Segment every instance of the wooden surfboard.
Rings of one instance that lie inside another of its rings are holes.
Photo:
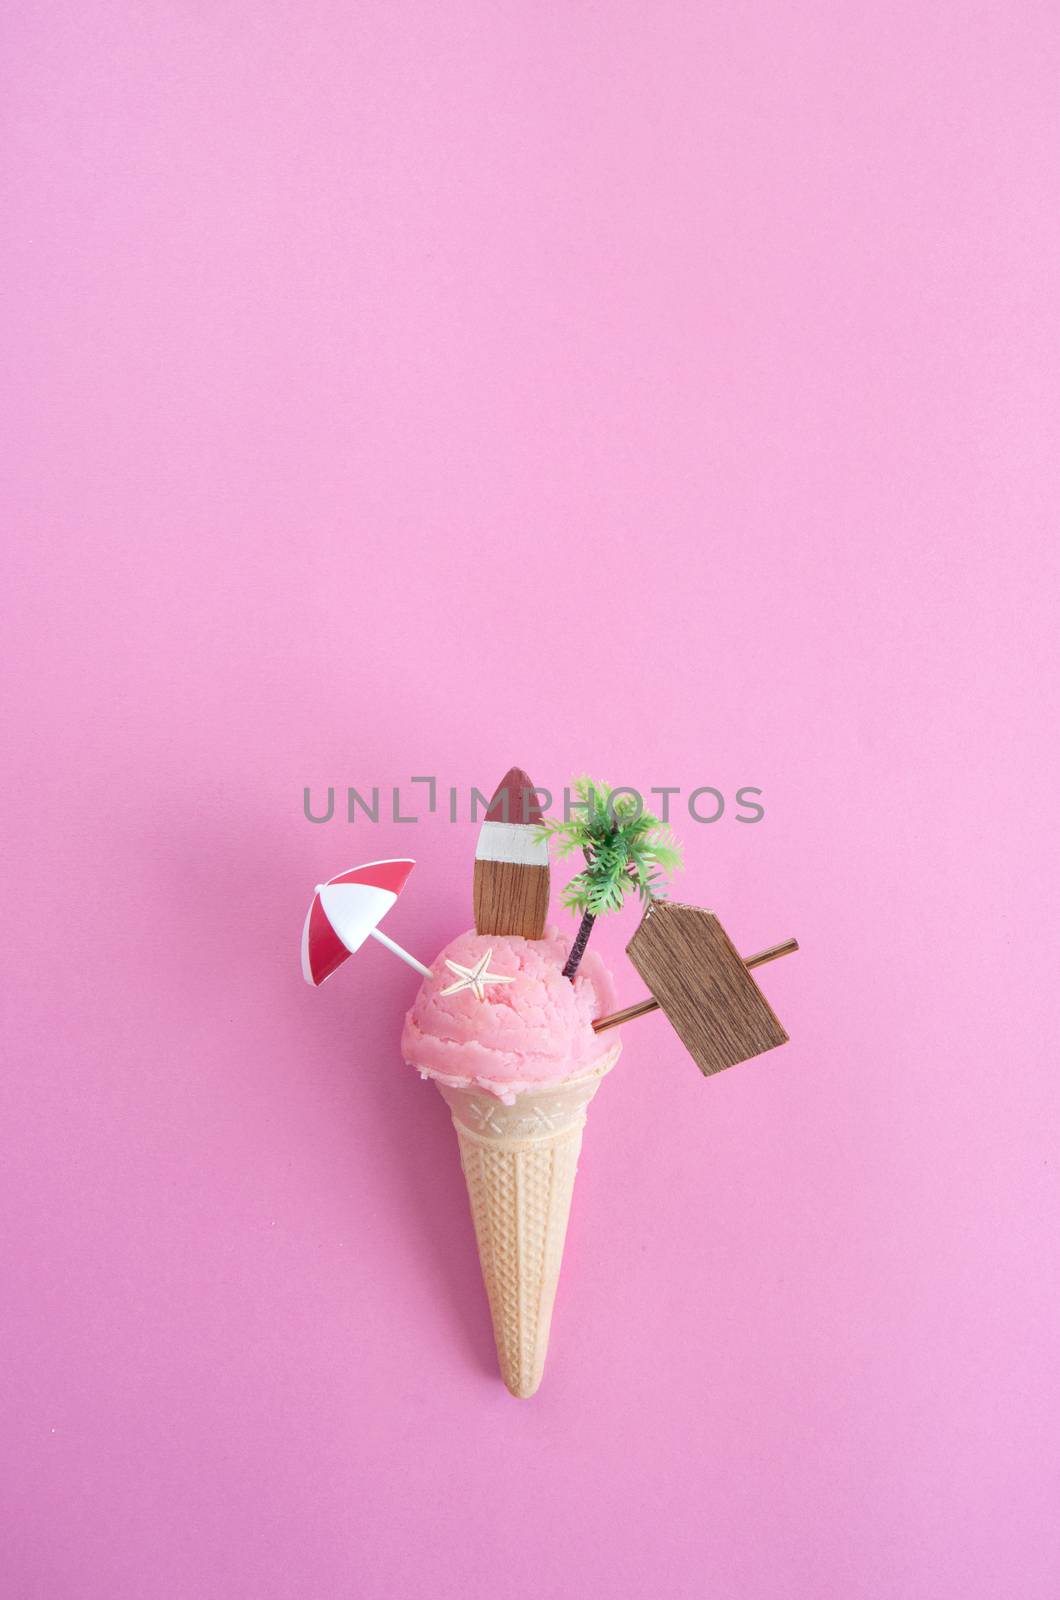
[[[506,773],[493,796],[480,830],[474,870],[474,918],[478,934],[509,934],[536,940],[542,938],[548,909],[550,886],[548,843],[535,837],[543,817],[532,782],[523,769],[513,768]]]

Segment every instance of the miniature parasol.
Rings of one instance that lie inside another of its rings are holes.
[[[378,924],[395,903],[415,864],[413,860],[399,858],[366,863],[348,870],[317,887],[304,926],[302,940],[302,971],[308,983],[319,987],[370,935],[423,976],[431,976],[430,970],[379,929]]]

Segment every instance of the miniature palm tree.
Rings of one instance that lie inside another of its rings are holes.
[[[635,891],[644,903],[662,896],[665,875],[681,866],[681,851],[668,826],[640,807],[638,799],[624,792],[612,801],[612,789],[582,777],[573,786],[582,805],[569,821],[548,818],[543,821],[539,837],[547,838],[562,858],[581,850],[587,865],[568,883],[561,897],[565,906],[583,915],[562,975],[572,980],[582,959],[596,916],[620,910],[628,894]]]

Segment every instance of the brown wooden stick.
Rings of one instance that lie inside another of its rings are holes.
[[[660,1002],[649,996],[643,1000],[612,1014],[594,1021],[591,1026],[595,1032],[602,1032],[660,1008]],[[772,946],[745,959],[746,968],[752,969],[799,950],[798,940],[794,937]]]
[[[799,945],[796,938],[792,937],[745,959],[745,965],[750,969],[766,964],[776,959],[798,951]]]
[[[592,1027],[595,1032],[602,1032],[660,1008],[660,1002],[652,997],[648,997],[643,1000],[617,1012],[596,1020],[592,1023]]]

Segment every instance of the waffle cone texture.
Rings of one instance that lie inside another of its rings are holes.
[[[587,1109],[602,1079],[619,1058],[620,1042],[587,1072],[548,1089],[523,1091],[511,1107],[481,1089],[437,1085],[452,1114],[491,1314],[501,1375],[511,1394],[529,1399],[540,1385],[546,1360],[551,1323]]]

